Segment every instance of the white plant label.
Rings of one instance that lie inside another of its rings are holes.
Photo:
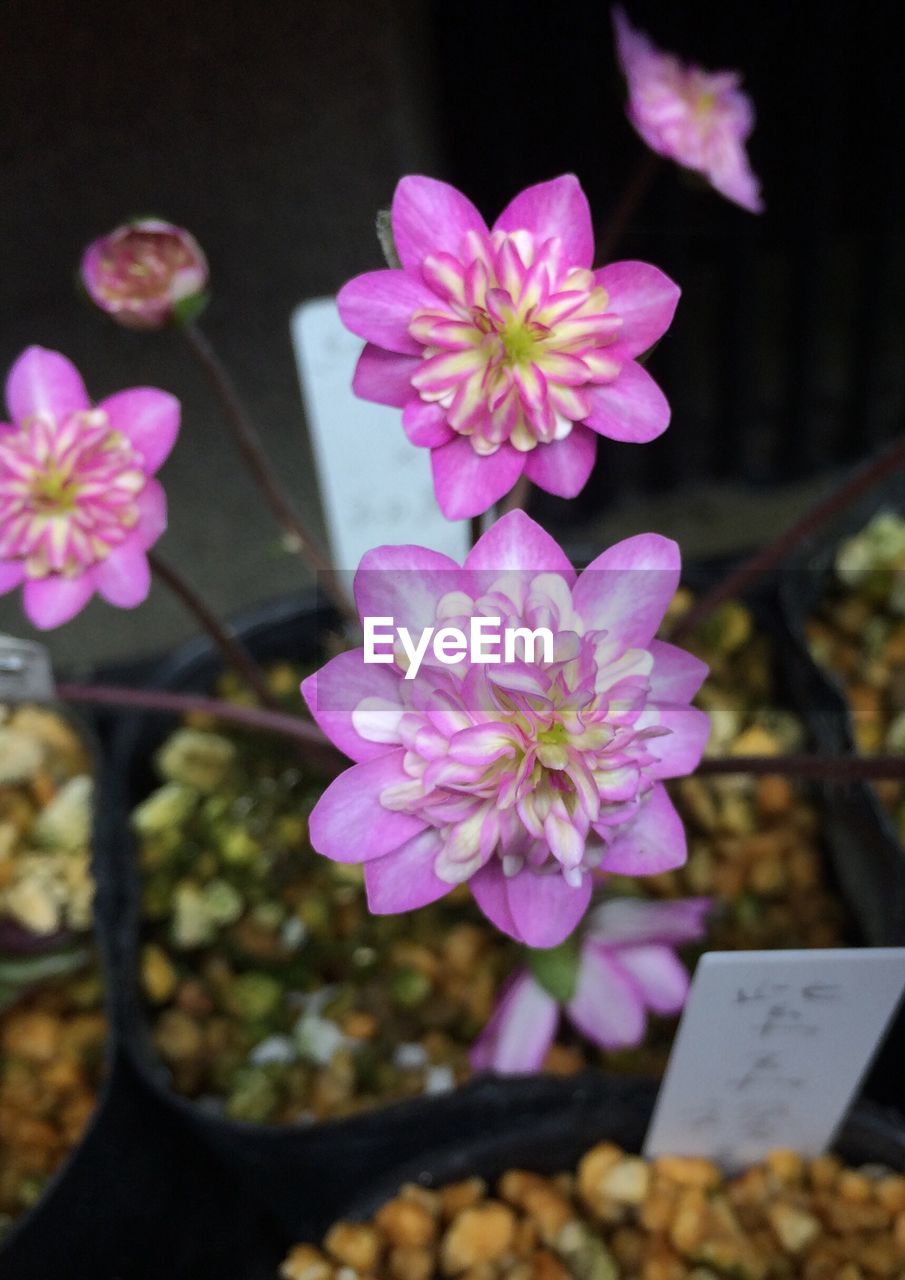
[[[791,1148],[811,1157],[826,1149],[842,1121],[905,990],[905,948],[854,948],[801,951],[708,952],[698,965],[644,1147],[645,1155],[670,1154],[708,1156],[731,1170],[756,1161],[776,1147]]]
[[[0,702],[41,701],[52,701],[56,695],[50,659],[47,649],[39,643],[0,634]]]
[[[358,399],[350,387],[363,342],[341,325],[334,298],[320,298],[301,304],[292,315],[291,331],[333,561],[342,574],[351,576],[365,552],[378,545],[411,543],[426,546],[461,561],[469,548],[469,529],[466,521],[450,522],[440,512],[434,494],[428,449],[415,447],[406,439],[401,422],[401,410]]]

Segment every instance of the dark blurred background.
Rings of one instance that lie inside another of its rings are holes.
[[[174,335],[141,337],[115,329],[81,303],[71,282],[84,243],[128,216],[153,212],[191,227],[210,255],[215,294],[204,325],[228,361],[278,463],[313,520],[318,508],[288,328],[289,312],[303,299],[334,292],[348,275],[380,265],[372,218],[404,171],[426,171],[462,186],[491,218],[520,186],[572,169],[588,190],[601,232],[645,150],[625,120],[606,4],[598,0],[534,9],[522,3],[265,0],[261,3],[105,0],[5,0],[1,10],[6,65],[0,81],[0,364],[5,369],[30,341],[62,349],[78,363],[94,396],[141,382],[170,388],[185,401],[183,437],[164,474],[172,514],[163,547],[222,609],[233,610],[303,584],[299,564],[282,554],[187,353]],[[903,198],[903,57],[888,5],[685,0],[682,5],[632,1],[628,14],[659,43],[710,68],[739,67],[759,112],[750,155],[763,183],[768,212],[758,219],[664,164],[617,256],[648,258],[675,276],[685,291],[675,324],[650,364],[673,404],[673,426],[660,441],[643,448],[601,447],[597,472],[583,496],[571,505],[542,497],[536,512],[582,546],[647,527],[682,538],[687,555],[729,550],[757,542],[844,468],[905,425],[905,202]],[[56,657],[69,666],[162,647],[192,627],[156,589],[148,606],[130,614],[95,603],[48,641]],[[16,596],[0,599],[0,629],[30,635]]]

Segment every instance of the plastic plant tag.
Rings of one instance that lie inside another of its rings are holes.
[[[51,701],[56,696],[49,654],[43,645],[0,634],[0,701],[12,702],[27,701]]]
[[[905,989],[905,948],[853,948],[801,951],[709,952],[699,962],[645,1143],[644,1155],[671,1154],[708,1157],[731,1169],[755,1162],[774,1148],[791,1148],[809,1157],[828,1147],[871,1061]]]
[[[433,548],[460,561],[469,548],[468,522],[450,522],[443,517],[435,499],[430,466],[430,451],[410,445],[402,429],[400,410],[358,399],[350,386],[363,343],[342,326],[333,298],[320,298],[301,304],[292,315],[291,331],[333,561],[342,574],[352,574],[364,553],[377,545],[415,543]]]

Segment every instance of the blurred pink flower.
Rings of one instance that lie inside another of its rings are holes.
[[[93,302],[124,327],[142,330],[161,329],[170,322],[178,305],[203,294],[209,276],[207,260],[199,244],[187,230],[157,219],[143,219],[122,226],[93,242],[84,253],[81,265],[82,281]]]
[[[695,769],[708,736],[709,718],[688,705],[707,672],[703,662],[654,636],[679,581],[679,551],[674,543],[653,533],[629,539],[605,551],[579,576],[555,541],[521,511],[513,511],[482,536],[461,567],[445,556],[417,546],[382,547],[365,554],[355,579],[356,604],[362,618],[391,618],[418,638],[426,627],[454,626],[467,631],[472,617],[500,619],[502,628],[547,626],[555,638],[551,661],[528,661],[522,648],[512,662],[447,664],[426,657],[414,679],[404,678],[408,666],[397,648],[390,666],[366,663],[363,649],[342,653],[301,686],[315,719],[331,740],[357,763],[328,786],[311,814],[310,833],[315,850],[339,862],[363,862],[370,909],[378,914],[408,911],[435,900],[467,880],[482,911],[502,930],[534,947],[553,947],[570,934],[589,906],[593,868],[636,875],[654,874],[685,862],[685,832],[661,781]]]
[[[32,624],[46,630],[68,621],[83,608],[95,591],[113,605],[131,609],[149,594],[149,570],[146,553],[166,529],[166,500],[162,487],[153,477],[173,447],[179,430],[180,404],[171,394],[151,388],[136,388],[111,395],[93,408],[76,367],[60,353],[31,346],[14,363],[6,383],[6,403],[12,423],[0,423],[0,594],[24,583],[23,604]]]
[[[393,235],[402,267],[357,276],[340,291],[337,303],[345,326],[367,341],[352,384],[360,397],[403,409],[403,426],[411,442],[430,449],[436,495],[443,514],[452,519],[481,515],[508,491],[523,472],[540,488],[567,498],[580,493],[594,464],[597,434],[632,443],[650,442],[669,426],[669,406],[659,387],[636,360],[660,338],[671,323],[680,289],[655,267],[638,262],[619,262],[593,271],[594,238],[588,202],[576,177],[568,175],[523,190],[506,208],[490,231],[472,203],[452,186],[423,176],[407,176],[398,183],[392,206]]]
[[[686,66],[675,56],[659,51],[644,34],[632,27],[621,6],[612,10],[618,56],[628,86],[628,119],[651,150],[705,176],[716,191],[754,214],[764,210],[759,183],[750,166],[744,144],[754,128],[755,114],[751,99],[740,89],[741,75],[733,71],[707,72],[695,66]]]
[[[666,1016],[679,1013],[688,995],[689,977],[674,949],[704,937],[706,916],[712,904],[709,898],[699,898],[671,901],[612,899],[591,912],[581,945],[574,988],[567,1000],[560,1002],[526,969],[514,975],[499,1001],[493,1015],[471,1050],[472,1069],[514,1074],[539,1071],[555,1038],[561,1012],[584,1037],[607,1051],[639,1045],[644,1037],[648,1013]]]

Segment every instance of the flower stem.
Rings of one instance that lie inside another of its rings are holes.
[[[180,601],[211,639],[226,661],[249,685],[264,706],[277,710],[278,705],[268,690],[263,673],[243,644],[234,637],[179,572],[152,549],[148,554],[148,560],[155,575]]]
[[[516,482],[509,494],[499,503],[498,515],[503,516],[517,509],[525,510],[530,496],[531,483],[523,473]]]
[[[301,745],[309,752],[339,772],[343,759],[318,727],[306,719],[283,712],[232,703],[215,698],[157,690],[137,689],[117,686],[59,683],[57,693],[62,700],[73,703],[112,706],[165,714],[190,715],[204,715],[228,723],[288,737]]]
[[[302,521],[264,449],[260,434],[248,415],[231,376],[210,342],[196,324],[187,324],[182,330],[190,350],[207,378],[220,404],[239,451],[263,495],[272,514],[286,536],[289,548],[305,559],[328,595],[344,619],[358,627],[357,614],[334,569],[316,539]]]
[[[284,712],[237,704],[210,697],[159,690],[136,689],[128,687],[63,682],[57,685],[57,694],[64,701],[83,704],[115,706],[164,714],[203,715],[225,722],[291,738],[322,756],[324,762],[339,770],[346,762],[317,726],[305,719]],[[736,774],[773,775],[846,783],[875,779],[905,779],[905,756],[836,757],[802,753],[782,756],[709,757],[702,760],[696,772],[700,775]]]
[[[905,465],[905,439],[898,441],[865,466],[857,470],[827,497],[817,502],[795,523],[744,561],[706,593],[677,622],[670,632],[670,640],[677,640],[689,634],[711,613],[725,601],[743,596],[757,581],[777,567],[781,560],[799,547],[878,484]]]
[[[611,260],[615,251],[647,195],[662,165],[661,157],[646,149],[639,159],[608,221],[606,232],[601,236],[599,250],[600,260],[605,263]]]
[[[849,756],[828,756],[802,753],[793,755],[764,756],[710,757],[702,760],[696,772],[700,775],[731,774],[768,775],[846,783],[876,779],[905,780],[905,755],[894,756],[880,755],[871,757]]]

